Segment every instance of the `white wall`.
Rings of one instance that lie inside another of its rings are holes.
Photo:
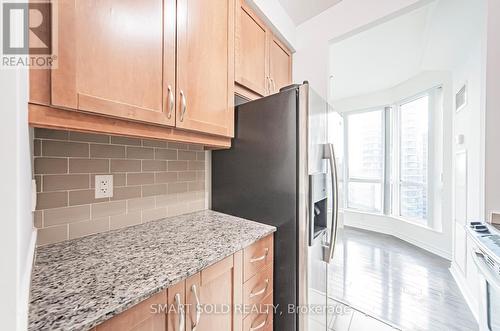
[[[31,210],[31,182],[32,174],[30,142],[31,142],[27,114],[28,70],[0,69],[0,110],[2,114],[2,120],[0,124],[0,152],[3,160],[0,164],[0,172],[1,176],[0,195],[2,218],[2,229],[0,233],[0,264],[2,268],[0,275],[0,311],[3,330],[26,330],[28,306],[29,288],[36,232],[33,228],[33,218]]]
[[[486,79],[486,102],[485,125],[485,216],[488,218],[491,212],[500,212],[500,155],[499,151],[500,133],[500,95],[499,91],[500,87],[500,1],[496,0],[488,0],[488,17]]]
[[[329,53],[328,49],[331,42],[368,28],[376,24],[390,19],[399,14],[430,2],[425,0],[380,0],[376,1],[356,0],[350,0],[341,2],[297,27],[297,44],[293,67],[293,80],[298,83],[308,80],[313,88],[326,99],[328,90],[329,70],[328,65]]]
[[[430,151],[433,155],[429,192],[433,202],[430,210],[433,224],[433,229],[428,228],[394,217],[383,215],[378,215],[348,210],[344,211],[344,223],[349,226],[358,227],[392,235],[446,258],[451,260],[452,252],[452,220],[451,216],[452,170],[452,127],[453,105],[452,100],[453,86],[451,73],[446,71],[429,71],[421,73],[409,80],[394,87],[377,92],[335,101],[335,110],[341,112],[345,112],[389,105],[410,97],[434,87],[443,86],[443,113],[430,114],[433,118],[434,128],[432,135],[435,139]]]

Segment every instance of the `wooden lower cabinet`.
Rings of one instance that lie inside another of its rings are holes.
[[[252,260],[249,253],[258,253],[269,246],[269,254],[265,256],[272,256],[272,235],[247,248],[248,253],[246,259],[243,250],[234,254],[140,303],[99,325],[90,331],[250,331],[273,331],[273,325],[273,267],[272,260],[266,259],[267,263],[259,264],[261,268],[248,280],[244,280],[244,267],[245,259]],[[242,309],[251,305],[252,309]]]

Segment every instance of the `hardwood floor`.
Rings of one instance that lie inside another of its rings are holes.
[[[469,331],[478,330],[477,324],[449,270],[450,262],[438,256],[391,236],[353,228],[345,228],[342,247],[337,252],[329,273],[329,291],[335,300],[346,303],[354,308],[379,320],[385,321],[404,330],[447,331]],[[349,329],[333,329],[337,331],[352,330]],[[351,317],[349,324],[355,319]]]

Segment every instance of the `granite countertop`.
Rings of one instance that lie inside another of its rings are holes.
[[[88,330],[119,313],[236,252],[275,231],[274,227],[208,210],[165,219],[41,247],[37,249],[32,276],[29,321],[29,331],[52,330]]]

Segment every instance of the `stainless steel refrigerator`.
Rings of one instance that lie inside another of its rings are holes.
[[[339,237],[337,172],[334,146],[328,139],[329,105],[305,83],[282,89],[279,93],[236,106],[235,119],[235,137],[230,150],[214,151],[212,155],[212,209],[221,212],[276,226],[274,254],[274,303],[278,305],[274,319],[274,331],[314,331],[327,330],[328,310],[313,313],[306,308],[326,308],[329,302],[328,279],[336,242]]]

